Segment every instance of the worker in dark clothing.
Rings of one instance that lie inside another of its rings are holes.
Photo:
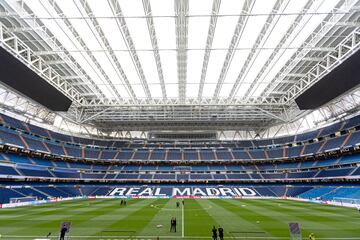
[[[171,220],[171,225],[170,232],[176,232],[176,219],[174,216]]]
[[[212,236],[213,240],[217,240],[218,239],[217,230],[215,226],[213,226],[212,231]]]
[[[176,202],[176,207],[179,208],[180,207],[180,203],[178,202]]]
[[[60,235],[60,239],[58,240],[65,240],[65,237],[66,233],[68,230],[66,226],[64,226],[61,228]]]
[[[224,240],[224,235],[223,231],[224,231],[222,227],[221,226],[218,228],[219,238],[220,240]]]
[[[176,233],[176,224],[177,226],[176,218],[174,218],[174,229]]]

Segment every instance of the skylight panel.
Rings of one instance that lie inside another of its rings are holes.
[[[127,48],[116,22],[116,19],[112,18],[97,18],[97,20],[100,26],[111,46],[113,50],[126,50]],[[88,1],[88,5],[89,4],[94,15],[97,16],[103,17],[108,16],[113,16],[113,14],[108,3],[101,1]]]
[[[209,15],[211,12],[213,0],[190,0],[189,3],[189,15]]]
[[[291,0],[291,1],[288,5],[284,11],[284,14],[287,14],[300,13],[308,1],[309,0]],[[319,1],[324,1],[322,0],[316,0]]]
[[[168,99],[169,98],[178,98],[178,84],[166,84],[166,90]]]
[[[137,97],[137,98],[144,99],[146,98],[146,94],[145,93],[142,85],[140,84],[132,84],[132,87]]]
[[[136,69],[134,65],[131,57],[128,52],[120,51],[116,51],[115,54],[126,75],[128,80],[129,80],[130,84],[140,84],[140,80],[137,73]]]
[[[256,16],[252,17],[249,17],[248,21],[241,36],[238,46],[238,48],[251,48],[254,44],[266,20],[267,16]]]
[[[287,49],[289,50],[285,50],[285,51],[281,58],[278,59],[272,66],[270,70],[271,71],[268,71],[266,75],[263,79],[263,82],[270,82],[275,76],[283,67],[286,63],[292,56],[296,51],[296,49]]]
[[[269,36],[267,40],[263,46],[265,48],[272,48],[272,49],[276,47],[289,29],[289,28],[295,19],[297,17],[293,15],[288,15],[286,16],[281,16],[275,27],[273,28],[272,32]]]
[[[197,98],[199,89],[199,85],[201,84],[198,83],[187,83],[186,86],[186,94],[187,98]]]
[[[210,23],[210,17],[191,17],[189,18],[188,31],[188,47],[189,49],[198,48],[205,48],[207,39],[209,25]]]
[[[149,84],[149,88],[151,93],[151,96],[154,98],[162,98],[162,94],[161,85],[159,84]]]
[[[118,27],[115,19],[98,19],[99,24],[105,36],[109,43],[112,50],[117,51],[126,51],[128,50],[126,45],[121,34],[120,30],[118,30]]]
[[[159,84],[160,82],[158,75],[156,64],[153,53],[152,51],[140,51],[142,52],[138,52],[138,56],[141,63],[146,79],[149,84]]]
[[[216,86],[216,84],[213,84],[205,83],[204,86],[205,91],[203,91],[203,98],[211,98],[213,96]]]
[[[200,82],[202,66],[203,62],[204,52],[206,51],[202,50],[191,50],[193,51],[188,51],[188,57],[187,64],[188,62],[187,71],[187,82],[190,83],[198,83]]]
[[[158,0],[150,0],[150,3],[152,11],[152,15],[155,16],[174,16],[174,1],[168,0],[170,1]]]
[[[78,9],[78,5],[77,7],[72,1],[57,1],[57,3],[61,9],[65,16],[69,18],[69,21],[79,35],[86,44],[89,49],[93,50],[98,49],[96,50],[101,49],[101,45],[98,43],[96,35],[94,37],[93,29],[89,28],[89,26],[85,20],[83,19],[73,19],[76,18],[82,17],[82,16]]]
[[[303,19],[302,23],[305,22],[306,24],[297,35],[294,40],[290,45],[292,47],[296,47],[301,46],[301,45],[307,38],[326,17],[328,15],[324,14],[321,14],[317,15],[309,15],[309,17]],[[333,1],[325,1],[319,6],[320,7],[316,6],[318,8],[313,11],[321,12],[323,13],[332,11],[332,9],[336,6],[339,1],[340,0],[335,0]]]
[[[91,59],[87,56],[85,56],[88,62],[86,62],[84,61],[84,57],[81,53],[77,52],[75,52],[71,54],[74,58],[80,65],[89,76],[94,83],[97,84],[100,89],[104,94],[106,97],[110,97],[111,98],[115,97],[115,94],[113,90],[108,84],[105,84],[105,82],[102,78],[100,73],[95,66],[90,65],[87,63],[90,62],[91,64]]]
[[[238,17],[219,17],[217,21],[217,25],[215,31],[214,38],[212,46],[214,48],[228,48],[232,38],[238,19]]]
[[[158,43],[159,50],[160,49],[175,49],[176,47],[175,25],[175,21],[174,18],[154,18],[154,24],[156,32]]]
[[[107,56],[105,52],[93,52],[93,54],[94,56],[101,65],[101,66],[106,73],[109,77],[111,81],[115,84],[121,83],[120,82],[118,76],[110,60]]]
[[[129,29],[130,35],[134,43],[136,49],[151,49],[152,47],[151,43],[150,36],[148,33],[148,29],[147,25],[146,20],[145,18],[127,18],[126,21],[128,29]]]
[[[296,18],[298,16],[292,13],[296,13],[301,12],[307,1],[307,0],[303,1],[297,0],[292,0],[287,6],[284,10],[283,14],[291,14],[293,15],[282,15],[273,30],[271,34],[267,40],[264,45],[264,48],[273,48],[277,46],[277,45],[289,29],[289,28]]]
[[[198,93],[202,67],[203,62],[204,50],[191,50],[193,51],[188,51],[188,58],[187,75],[187,79],[186,96],[189,97],[197,97]]]
[[[144,16],[143,5],[141,0],[117,0],[121,8],[124,15],[125,16],[137,17],[138,16]]]
[[[266,83],[261,82],[257,84],[252,90],[249,96],[258,97],[260,96],[263,90],[268,84]]]
[[[164,80],[166,84],[171,83],[176,83],[178,82],[177,73],[177,68],[176,51],[161,51],[160,54],[162,61],[163,72],[164,76]]]
[[[218,78],[220,74],[221,69],[226,55],[226,50],[215,50],[217,51],[212,51],[210,57],[208,66],[207,71],[205,82],[206,83],[216,84],[218,82]],[[204,92],[208,91],[208,89],[204,88]]]
[[[257,76],[269,57],[272,52],[272,50],[264,50],[264,49],[260,51],[257,57],[252,64],[250,68],[247,72],[245,76],[245,80],[246,82],[250,82],[254,81]]]
[[[244,97],[244,96],[246,92],[249,88],[251,84],[252,83],[246,82],[244,82],[240,84],[236,93],[235,96],[238,98]]]
[[[222,0],[221,2],[219,14],[224,15],[239,14],[241,11],[243,7],[245,0]]]
[[[116,83],[115,86],[117,91],[118,91],[122,98],[127,99],[131,98],[130,97],[130,96],[126,87],[127,86],[125,86],[119,82],[120,83]]]
[[[235,51],[232,61],[230,65],[225,79],[224,78],[224,83],[235,83],[235,82],[244,63],[248,57],[250,50],[239,50]]]
[[[70,35],[67,35],[59,26],[55,20],[47,19],[43,19],[43,22],[48,29],[63,43],[66,48],[74,50],[75,49],[70,39],[71,35],[70,31],[66,32]],[[25,1],[35,14],[35,15],[39,17],[48,18],[52,17],[48,11],[43,7],[39,1]],[[66,29],[66,27],[62,24],[63,28]],[[57,22],[61,25],[60,21]],[[57,16],[55,13],[53,14]]]
[[[225,83],[224,83],[219,94],[220,97],[227,98],[229,95],[233,86],[233,84]]]

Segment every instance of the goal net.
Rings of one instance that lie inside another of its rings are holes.
[[[31,196],[26,196],[28,197],[24,197],[10,198],[9,201],[11,203],[18,203],[27,202],[36,201],[37,199],[37,197]]]
[[[335,197],[334,196],[333,200],[342,204],[353,204],[359,207],[360,207],[360,199],[347,198]]]

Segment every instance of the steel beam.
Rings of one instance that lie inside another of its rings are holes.
[[[175,0],[175,14],[176,16],[175,21],[176,35],[177,57],[177,75],[178,73],[179,97],[181,103],[185,102],[186,94],[187,69],[187,50],[188,36],[188,17],[187,17],[189,10],[189,4],[188,0]]]
[[[212,15],[211,15],[206,44],[202,67],[200,81],[198,96],[198,99],[201,99],[202,97],[207,71],[207,69],[210,57],[211,52],[212,44],[214,37],[217,22],[219,10],[220,8],[221,0],[213,0],[212,11]]]
[[[260,33],[251,49],[251,50],[245,62],[241,68],[241,69],[237,78],[231,90],[229,95],[229,99],[233,98],[238,88],[240,83],[244,81],[244,77],[246,76],[253,64],[260,52],[258,49],[260,46],[263,47],[266,41],[275,27],[279,19],[279,17],[275,15],[269,15],[262,29],[261,29]],[[290,0],[278,0],[275,4],[271,12],[273,14],[275,14],[284,10],[288,4]]]
[[[155,59],[158,75],[161,87],[163,100],[164,99],[168,98],[167,97],[165,84],[162,67],[161,60],[159,52],[158,43],[155,30],[154,21],[152,17],[152,12],[150,2],[149,0],[142,0],[144,10],[145,14],[147,17],[146,19],[150,37],[153,49],[154,59]]]
[[[130,51],[129,52],[132,59],[137,70],[138,75],[140,80],[146,96],[149,100],[152,98],[144,72],[137,53],[135,47],[134,43],[131,36],[130,31],[129,32],[125,19],[122,17],[125,15],[123,15],[119,1],[115,0],[108,0],[115,18],[117,25],[119,29],[122,34],[125,44],[126,43],[127,47]]]
[[[107,50],[112,60],[113,61],[109,61],[116,66],[113,66],[116,71],[116,73],[120,73],[119,79],[121,79],[124,83],[127,88],[127,90],[132,99],[136,101],[136,95],[132,88],[132,87],[121,65],[113,51],[111,46],[102,29],[100,25],[94,15],[91,9],[86,0],[80,0],[80,2],[87,15],[89,16],[92,23],[99,36],[101,41]]]
[[[251,0],[245,0],[241,13],[240,17],[238,19],[229,47],[226,54],[225,58],[217,83],[213,96],[213,100],[214,99],[218,98],[219,95],[225,78],[229,67],[235,52],[234,50],[237,46],[240,40],[248,19],[248,15],[251,11],[255,1]]]

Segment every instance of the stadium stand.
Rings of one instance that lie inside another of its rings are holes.
[[[150,143],[139,141],[133,142],[106,140],[94,140],[68,136],[50,131],[3,115],[4,120],[0,129],[0,139],[4,146],[0,161],[0,177],[11,179],[28,179],[27,188],[20,187],[16,190],[0,188],[7,196],[1,200],[5,202],[12,197],[33,195],[41,198],[75,196],[84,194],[108,192],[111,187],[102,186],[97,189],[85,186],[78,189],[64,183],[57,183],[57,187],[37,186],[39,180],[76,181],[77,186],[85,183],[100,184],[99,180],[118,182],[147,183],[162,182],[185,183],[192,184],[197,183],[232,184],[236,183],[259,184],[269,181],[275,181],[279,184],[286,182],[296,184],[309,184],[310,186],[295,186],[291,188],[282,186],[272,187],[259,187],[259,192],[265,196],[296,196],[310,198],[322,198],[329,200],[339,197],[358,196],[358,191],[352,192],[350,188],[340,186],[336,187],[315,186],[326,179],[348,179],[359,176],[360,155],[355,150],[351,152],[342,151],[351,148],[355,149],[360,140],[360,134],[356,128],[359,122],[359,118],[350,119],[318,130],[293,136],[274,139],[225,142],[216,142],[176,143],[164,142]],[[24,151],[29,150],[33,153],[11,151],[6,147],[17,146]],[[342,135],[334,134],[343,129]]]

